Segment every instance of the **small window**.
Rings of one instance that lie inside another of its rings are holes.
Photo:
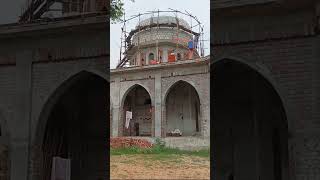
[[[154,60],[154,55],[155,54],[151,53],[149,55],[149,61],[152,60]]]
[[[177,53],[177,60],[181,60],[181,54],[179,53]]]

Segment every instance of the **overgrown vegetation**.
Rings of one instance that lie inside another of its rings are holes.
[[[154,157],[159,159],[164,158],[166,158],[173,155],[187,155],[204,157],[209,158],[210,156],[210,150],[206,150],[192,151],[182,150],[174,148],[165,147],[165,143],[159,139],[156,139],[154,144],[152,148],[141,148],[137,147],[119,148],[115,149],[111,148],[110,153],[112,155],[121,155],[144,154],[153,154],[158,155]]]

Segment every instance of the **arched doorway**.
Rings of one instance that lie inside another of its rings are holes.
[[[122,118],[122,125],[121,127],[123,136],[152,136],[152,126],[153,122],[152,107],[152,103],[150,95],[146,89],[140,85],[135,85],[129,89],[127,93],[124,97],[123,105]],[[127,119],[129,113],[132,113],[132,119],[128,120]]]
[[[214,153],[213,157],[215,164],[214,173],[215,179],[228,180],[248,180],[252,179],[267,180],[288,180],[288,126],[285,111],[280,97],[270,82],[259,73],[247,65],[236,61],[226,59],[215,63],[211,69],[211,81],[212,85],[211,100],[213,103],[211,106],[213,115],[212,124],[212,145]]]
[[[108,158],[107,139],[109,135],[108,131],[109,105],[109,83],[103,78],[97,75],[84,71],[71,78],[61,85],[49,99],[42,112],[40,118],[36,136],[36,145],[40,145],[40,159],[39,168],[41,173],[39,179],[48,180],[53,176],[52,171],[53,157],[59,157],[64,159],[56,162],[58,166],[63,167],[64,171],[70,172],[71,180],[103,179],[107,179],[107,166]]]
[[[188,83],[184,81],[179,81],[175,83],[175,84],[171,86],[167,93],[165,100],[166,106],[166,136],[194,136],[200,135],[201,128],[200,117],[200,102],[198,94],[194,87]],[[180,135],[179,134],[180,131]]]

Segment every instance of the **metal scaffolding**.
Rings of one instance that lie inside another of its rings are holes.
[[[20,17],[19,22],[28,22],[36,20],[41,19],[44,14],[50,12],[59,12],[63,14],[63,13],[68,12],[78,12],[79,14],[83,13],[88,12],[94,9],[94,11],[102,11],[106,10],[108,0],[98,0],[94,1],[96,6],[92,7],[91,8],[92,5],[91,0],[27,0],[26,4],[24,6],[21,10],[21,14]],[[54,7],[52,6],[55,4],[61,4],[60,8]]]
[[[160,27],[176,28],[176,35],[178,39],[180,33],[178,32],[183,31],[193,35],[194,36],[193,41],[194,46],[196,50],[196,52],[200,52],[199,56],[202,57],[204,56],[204,45],[203,41],[205,41],[203,38],[204,33],[203,32],[203,24],[199,21],[197,17],[186,11],[184,12],[176,10],[169,8],[169,10],[163,11],[158,10],[154,11],[148,11],[144,13],[140,13],[132,16],[127,19],[125,17],[120,21],[123,25],[121,29],[121,38],[120,57],[118,63],[117,68],[123,67],[129,63],[130,58],[128,53],[133,47],[137,45],[137,51],[140,52],[140,31],[153,31],[154,28],[158,36]],[[172,13],[176,19],[176,23],[165,23],[159,22],[159,17],[165,13]],[[179,19],[178,14],[182,17],[189,17],[191,26],[190,29],[179,24]],[[130,32],[127,32],[127,24],[132,21],[138,19],[138,26]],[[147,19],[146,16],[150,18],[150,23],[146,25],[141,25],[141,18]],[[132,39],[135,34],[138,39],[137,44],[135,45],[132,43]],[[156,46],[157,52],[156,57],[159,61],[158,41],[156,39]],[[157,21],[153,22],[155,14],[158,16]],[[176,43],[176,48],[178,48],[178,40]],[[196,28],[197,26],[199,30],[192,30]]]

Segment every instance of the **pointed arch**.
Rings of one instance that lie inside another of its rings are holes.
[[[154,102],[152,98],[151,93],[149,89],[149,88],[144,85],[139,83],[136,83],[130,86],[130,87],[126,89],[122,96],[120,100],[120,107],[124,107],[123,106],[125,99],[130,91],[135,88],[137,87],[141,87],[146,90],[149,95],[151,99],[151,104],[154,105]]]
[[[83,70],[73,75],[59,85],[58,86],[48,98],[46,102],[43,106],[39,117],[35,132],[33,144],[41,143],[42,142],[46,124],[49,115],[52,109],[61,96],[69,89],[78,82],[87,77],[92,76],[100,78],[98,79],[102,79],[107,83],[109,82],[108,81],[106,77],[105,77],[100,73],[98,74],[91,71]]]
[[[169,87],[165,93],[163,102],[165,103],[164,110],[164,114],[163,112],[164,118],[165,132],[164,136],[175,136],[171,132],[175,131],[176,129],[180,130],[183,136],[197,136],[201,135],[202,130],[201,109],[201,102],[199,94],[195,87],[190,83],[186,81],[182,80],[178,80]]]
[[[140,84],[134,84],[127,88],[122,97],[121,101],[119,130],[118,133],[124,136],[153,136],[154,132],[153,123],[154,125],[154,118],[153,103],[152,97],[149,90],[144,86]],[[126,112],[131,110],[132,114],[132,118],[130,121],[129,126],[126,126]]]
[[[264,63],[260,63],[258,59],[250,58],[248,57],[244,58],[236,56],[228,56],[223,55],[213,58],[213,61],[211,61],[210,68],[210,75],[213,76],[216,66],[221,63],[227,61],[231,61],[240,63],[250,68],[255,71],[268,81],[277,93],[277,94],[281,100],[286,116],[289,130],[290,132],[292,125],[290,120],[291,118],[291,114],[289,110],[290,108],[290,104],[288,100],[286,91],[285,90],[275,79],[272,75],[270,70]]]
[[[288,176],[289,159],[288,152],[288,125],[287,108],[283,92],[266,65],[250,59],[228,58],[225,57],[220,59],[216,59],[211,65],[210,69],[211,73],[211,107],[212,117],[211,121],[212,127],[213,148],[216,166],[215,179],[227,176],[234,176],[240,178],[250,178],[243,172],[252,172],[249,177],[254,178],[260,176],[267,179],[275,179]],[[252,162],[245,165],[240,165],[235,162],[251,158]],[[240,149],[245,147],[247,149]]]
[[[90,146],[87,148],[97,148],[98,154],[89,156],[99,156],[101,160],[105,158],[103,154],[99,152],[105,150],[106,145],[104,145],[108,130],[103,127],[108,127],[107,119],[109,114],[108,110],[109,98],[108,86],[109,84],[106,77],[102,74],[98,74],[84,70],[73,75],[64,81],[60,83],[48,97],[42,108],[34,131],[32,145],[32,158],[35,163],[35,167],[40,173],[36,175],[36,179],[47,179],[50,174],[49,170],[52,159],[52,156],[56,155],[66,158],[70,158],[70,154],[75,153],[74,148],[73,140],[79,141],[79,137],[71,134],[70,133],[71,126],[76,132],[83,131],[88,139],[94,137],[98,137],[98,145],[94,146]],[[82,155],[76,158],[88,161],[86,157]],[[94,167],[95,169],[87,173],[95,173],[98,167]],[[85,143],[93,142],[85,139]],[[93,122],[88,122],[86,118],[90,119]],[[52,149],[52,154],[48,153],[48,152]],[[100,121],[100,119],[105,119],[104,121]],[[73,147],[73,149],[68,149],[69,147]],[[75,166],[73,168],[81,168]],[[78,177],[78,174],[73,175]],[[74,123],[79,121],[79,123]]]
[[[199,91],[196,86],[195,86],[193,82],[191,82],[184,80],[178,80],[174,82],[173,81],[172,85],[169,86],[165,91],[162,101],[165,102],[166,102],[167,96],[171,89],[175,87],[177,84],[181,83],[185,83],[193,87],[196,92],[198,98],[199,98],[200,103],[201,105],[201,100],[199,95]]]

